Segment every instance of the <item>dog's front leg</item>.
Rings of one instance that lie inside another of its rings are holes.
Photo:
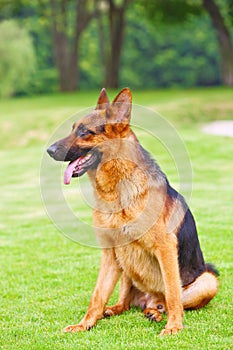
[[[118,301],[115,305],[111,306],[107,306],[104,312],[104,317],[109,317],[115,315],[120,315],[122,312],[130,309],[130,304],[132,297],[132,291],[131,293],[132,285],[132,281],[127,275],[124,271],[121,280],[120,289],[120,293]]]
[[[167,313],[167,323],[165,327],[159,335],[173,334],[177,333],[181,329],[183,328],[182,322],[183,314],[183,307],[181,301],[181,285],[179,272],[178,259],[177,243],[172,234],[167,234],[166,244],[162,244],[157,250],[157,256],[160,266],[164,283],[165,289],[165,297]]]
[[[77,332],[81,331],[88,330],[94,326],[99,319],[103,318],[104,309],[115,286],[121,274],[121,270],[117,262],[115,257],[115,253],[113,249],[103,249],[101,262],[99,274],[95,288],[86,314],[79,324],[67,326],[64,330],[64,332]]]

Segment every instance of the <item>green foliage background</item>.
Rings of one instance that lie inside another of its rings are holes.
[[[0,97],[6,97],[11,95],[16,92],[22,92],[26,93],[29,86],[32,82],[33,73],[36,69],[35,53],[31,38],[28,32],[25,28],[21,28],[19,24],[12,20],[7,20],[0,23],[0,93]]]
[[[153,88],[158,87],[220,85],[220,67],[218,49],[215,35],[208,16],[203,13],[198,16],[190,14],[185,21],[161,21],[156,17],[154,21],[146,16],[139,2],[133,2],[126,14],[126,26],[124,48],[121,62],[120,81],[121,86],[129,86],[133,88]],[[20,31],[11,39],[0,30],[0,46],[3,42],[0,54],[0,71],[1,83],[0,94],[4,96],[53,92],[58,90],[58,76],[55,66],[53,54],[51,33],[50,29],[51,21],[51,14],[47,9],[46,1],[40,3],[44,5],[44,12],[39,11],[38,1],[31,3],[26,0],[14,11],[7,11],[8,7],[2,7],[2,27],[6,26],[8,22],[4,22],[4,18],[15,18],[14,23],[11,19],[11,26],[15,28],[20,27]],[[82,35],[80,49],[80,89],[91,89],[103,87],[104,82],[104,68],[100,50],[100,40],[98,34],[98,21],[93,20]],[[109,44],[108,35],[107,18],[103,22],[106,39],[106,50]],[[4,63],[5,56],[9,57],[9,65],[7,69],[3,69]],[[11,76],[17,77],[20,75],[21,79],[16,79]],[[15,44],[17,40],[17,54]]]
[[[203,16],[199,18],[191,17],[188,22],[171,26],[164,25],[154,26],[142,19],[140,22],[135,21],[135,16],[129,12],[129,28],[126,37],[125,50],[123,56],[121,82],[126,81],[131,86],[138,88],[146,88],[180,86],[190,86],[213,85],[220,84],[220,80],[219,59],[217,46],[214,35],[209,21],[207,17]]]

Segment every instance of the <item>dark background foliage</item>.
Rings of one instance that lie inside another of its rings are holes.
[[[206,1],[178,0],[157,0],[153,1],[135,0],[39,0],[32,1],[26,0],[2,0],[0,6],[0,56],[1,96],[21,95],[53,92],[58,90],[67,91],[74,91],[78,89],[92,89],[103,86],[114,88],[121,86],[129,86],[140,89],[180,86],[184,87],[222,85],[233,85],[233,54],[231,33],[233,13],[233,1],[211,0]],[[12,37],[5,34],[6,24]]]

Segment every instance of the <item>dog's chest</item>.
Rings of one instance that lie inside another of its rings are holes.
[[[141,291],[150,293],[157,292],[164,292],[164,286],[163,282],[160,268],[157,259],[142,248],[138,242],[134,242],[123,247],[115,248],[115,251],[118,262],[123,270],[132,280],[134,285]]]

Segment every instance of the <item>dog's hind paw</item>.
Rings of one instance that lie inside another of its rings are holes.
[[[104,316],[105,318],[110,317],[116,315],[113,311],[112,309],[108,308],[104,311]]]
[[[163,318],[161,313],[158,310],[150,308],[146,308],[143,312],[144,314],[148,319],[153,321],[160,322],[162,319]]]

